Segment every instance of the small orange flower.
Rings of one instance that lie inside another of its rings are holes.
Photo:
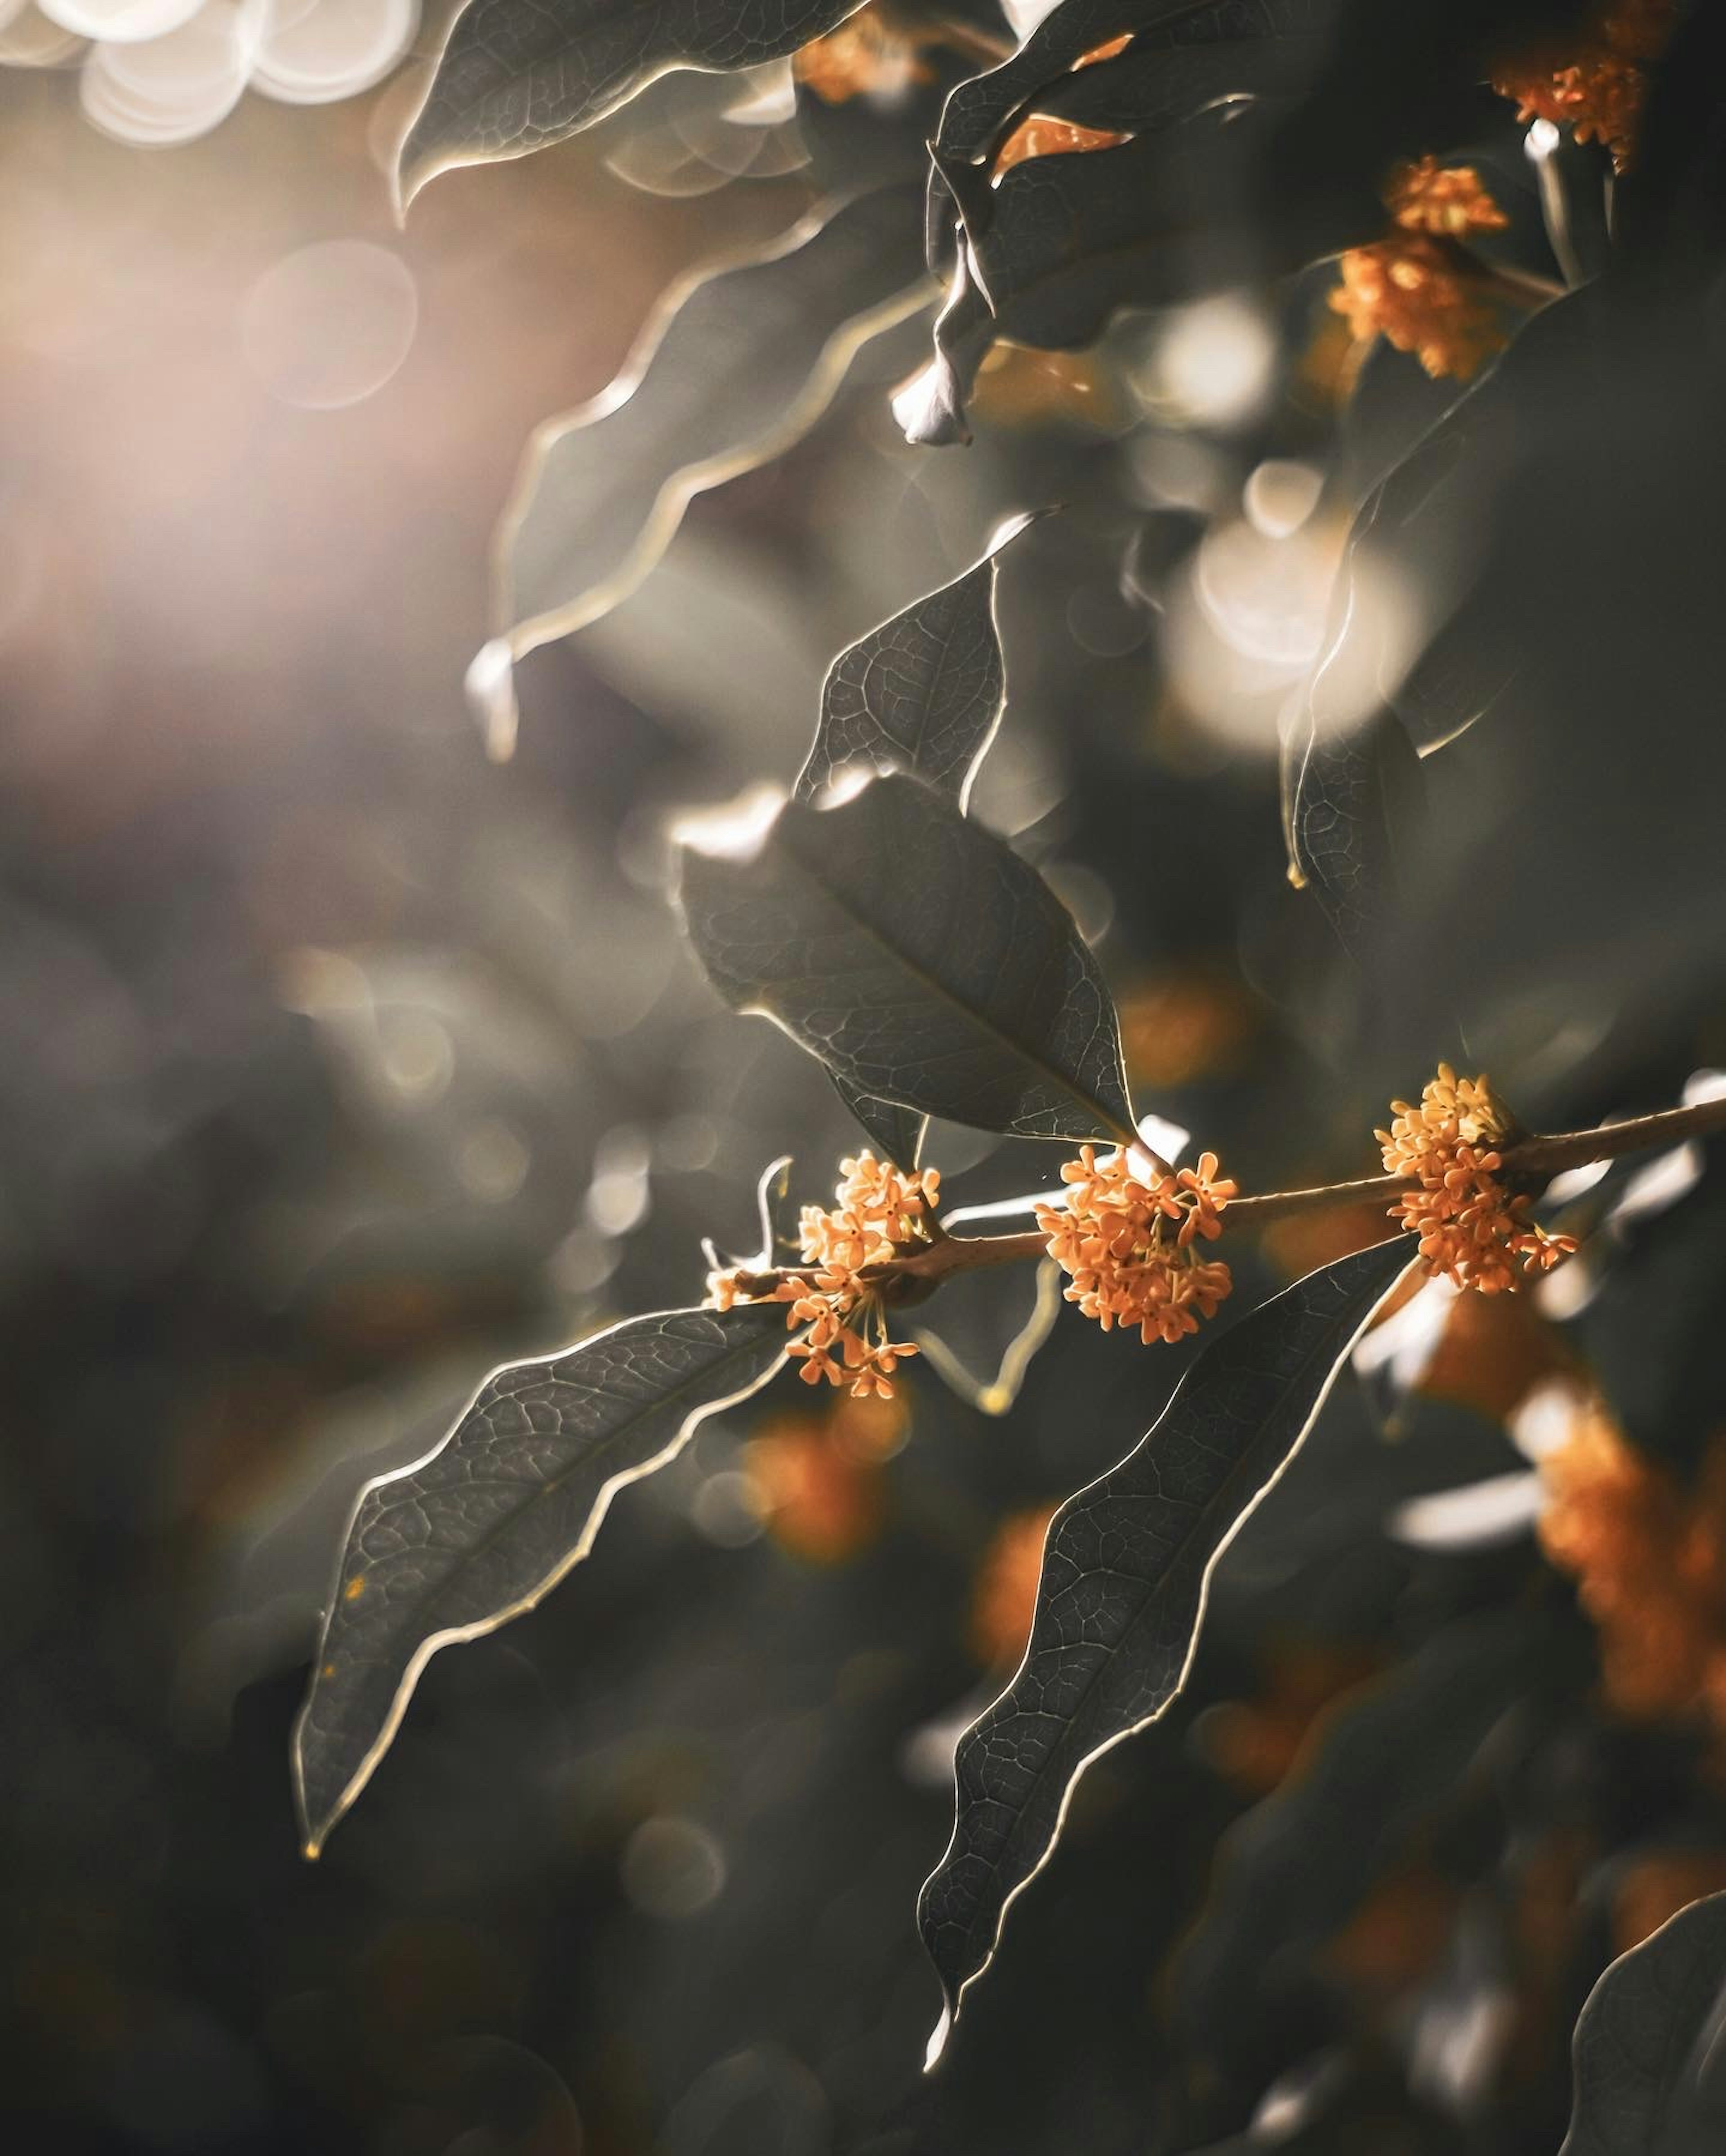
[[[1052,1255],[1071,1279],[1065,1296],[1108,1332],[1115,1324],[1138,1327],[1142,1342],[1174,1341],[1196,1331],[1200,1318],[1210,1318],[1232,1288],[1228,1265],[1199,1259],[1193,1245],[1199,1240],[1213,1240],[1222,1232],[1220,1215],[1238,1186],[1219,1177],[1217,1157],[1206,1152],[1194,1168],[1165,1175],[1135,1171],[1132,1156],[1117,1152],[1101,1160],[1088,1145],[1061,1171],[1069,1187],[1065,1206],[1039,1206],[1036,1215]]]
[[[1431,1270],[1487,1295],[1513,1289],[1518,1284],[1517,1259],[1525,1270],[1546,1270],[1576,1249],[1573,1238],[1549,1234],[1526,1217],[1532,1201],[1527,1194],[1511,1194],[1501,1179],[1503,1158],[1497,1147],[1514,1133],[1511,1119],[1484,1078],[1460,1080],[1449,1065],[1441,1064],[1437,1077],[1425,1088],[1418,1106],[1395,1101],[1391,1128],[1377,1132],[1386,1170],[1416,1179],[1420,1186],[1391,1208],[1392,1218],[1420,1238],[1420,1252]]]
[[[894,1342],[888,1338],[880,1298],[861,1275],[929,1241],[928,1222],[938,1201],[939,1171],[931,1169],[907,1176],[866,1152],[844,1161],[834,1209],[804,1206],[799,1220],[799,1266],[783,1275],[752,1274],[736,1267],[717,1270],[708,1276],[708,1302],[717,1310],[730,1309],[737,1301],[788,1303],[787,1329],[802,1333],[787,1352],[803,1364],[799,1374],[807,1384],[849,1383],[853,1396],[891,1398],[897,1362],[920,1352],[913,1342]]]

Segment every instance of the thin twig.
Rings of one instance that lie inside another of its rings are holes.
[[[1582,1131],[1531,1137],[1501,1149],[1503,1171],[1508,1178],[1549,1178],[1564,1170],[1726,1129],[1726,1096]],[[866,1285],[880,1288],[896,1280],[914,1280],[932,1285],[955,1273],[1038,1259],[1046,1254],[1048,1238],[1040,1229],[1009,1235],[972,1237],[951,1234],[871,1268],[860,1276]],[[1235,1199],[1225,1209],[1227,1227],[1254,1229],[1300,1214],[1341,1205],[1393,1200],[1411,1187],[1405,1175],[1386,1174]],[[750,1276],[745,1291],[758,1292],[778,1278],[796,1276],[795,1267],[783,1274]]]

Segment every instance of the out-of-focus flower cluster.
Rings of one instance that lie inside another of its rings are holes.
[[[1046,1533],[1056,1507],[1047,1504],[1011,1514],[997,1527],[978,1567],[973,1584],[970,1618],[971,1645],[979,1661],[988,1667],[1012,1668],[1020,1661],[1030,1632]]]
[[[782,1413],[768,1418],[751,1437],[742,1455],[753,1505],[773,1540],[793,1554],[812,1563],[835,1566],[856,1557],[875,1540],[885,1521],[886,1504],[881,1468],[903,1444],[907,1420],[904,1404],[897,1399],[841,1395],[828,1409]]]
[[[1580,49],[1564,52],[1544,49],[1523,57],[1493,76],[1493,89],[1517,103],[1519,121],[1542,120],[1571,129],[1579,142],[1599,141],[1607,148],[1618,172],[1632,165],[1648,92],[1651,64],[1659,58],[1677,23],[1676,0],[1614,0],[1597,12]]]
[[[1460,1080],[1449,1065],[1440,1064],[1438,1075],[1425,1087],[1419,1105],[1394,1101],[1391,1128],[1376,1131],[1387,1171],[1417,1179],[1420,1187],[1393,1205],[1392,1218],[1420,1238],[1420,1252],[1431,1270],[1489,1295],[1513,1289],[1518,1280],[1518,1260],[1525,1270],[1546,1270],[1577,1247],[1571,1237],[1551,1235],[1526,1217],[1533,1199],[1526,1194],[1512,1194],[1502,1179],[1503,1158],[1499,1148],[1513,1134],[1511,1120],[1484,1077]]]
[[[1339,262],[1342,285],[1330,295],[1330,306],[1343,316],[1358,342],[1382,335],[1398,350],[1414,353],[1430,376],[1467,379],[1508,340],[1482,266],[1459,243],[1467,234],[1504,228],[1508,221],[1471,167],[1445,167],[1427,157],[1397,167],[1385,189],[1385,202],[1396,230],[1381,242],[1345,251]]]
[[[1196,1245],[1221,1234],[1220,1214],[1238,1186],[1218,1177],[1218,1158],[1206,1152],[1194,1169],[1160,1174],[1118,1152],[1099,1160],[1092,1146],[1061,1170],[1068,1188],[1065,1206],[1039,1206],[1037,1222],[1049,1239],[1050,1253],[1071,1278],[1065,1297],[1107,1329],[1138,1326],[1143,1342],[1172,1342],[1196,1331],[1200,1317],[1210,1318],[1232,1287],[1227,1263],[1201,1259]]]
[[[1551,1563],[1575,1578],[1580,1599],[1598,1629],[1604,1691],[1610,1706],[1629,1717],[1651,1721],[1703,1712],[1726,1735],[1726,1433],[1714,1438],[1691,1487],[1631,1446],[1600,1404],[1581,1402],[1568,1440],[1540,1462],[1548,1498],[1538,1527],[1540,1542]]]
[[[739,1301],[773,1301],[788,1303],[787,1329],[803,1332],[789,1353],[802,1361],[804,1382],[840,1384],[849,1376],[853,1395],[892,1397],[891,1377],[899,1360],[918,1353],[915,1343],[895,1342],[889,1337],[881,1298],[864,1276],[871,1270],[930,1243],[929,1224],[938,1199],[939,1171],[932,1169],[908,1175],[866,1152],[844,1161],[834,1209],[804,1206],[799,1220],[799,1267],[780,1275],[754,1274],[737,1266],[717,1270],[708,1276],[709,1301],[722,1311]]]
[[[793,77],[827,104],[839,104],[863,95],[895,100],[911,87],[932,80],[932,70],[919,49],[928,35],[898,21],[890,8],[871,0],[826,35],[802,47],[792,56]]]

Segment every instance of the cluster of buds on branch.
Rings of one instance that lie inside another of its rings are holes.
[[[840,1384],[849,1377],[853,1396],[891,1398],[896,1363],[919,1352],[914,1343],[893,1342],[888,1335],[882,1297],[870,1274],[932,1246],[940,1233],[932,1217],[938,1199],[939,1172],[932,1169],[907,1175],[866,1152],[842,1162],[835,1209],[804,1206],[799,1220],[800,1266],[781,1273],[755,1275],[738,1267],[716,1270],[708,1276],[708,1301],[722,1311],[741,1301],[773,1301],[789,1304],[787,1326],[802,1333],[788,1351],[803,1364],[800,1374],[805,1383]]]
[[[1158,1174],[1145,1162],[1142,1173],[1130,1154],[1117,1152],[1101,1160],[1088,1145],[1061,1171],[1067,1188],[1065,1206],[1039,1206],[1036,1217],[1051,1255],[1071,1278],[1065,1297],[1107,1329],[1138,1326],[1143,1342],[1172,1342],[1196,1331],[1200,1317],[1210,1318],[1233,1286],[1228,1265],[1200,1258],[1197,1245],[1221,1235],[1220,1214],[1238,1186],[1218,1177],[1218,1157],[1206,1152],[1195,1168]]]
[[[1503,1149],[1518,1136],[1512,1120],[1484,1076],[1469,1081],[1441,1063],[1437,1076],[1425,1086],[1418,1106],[1395,1101],[1392,1127],[1376,1132],[1387,1171],[1416,1178],[1420,1188],[1397,1202],[1391,1216],[1419,1238],[1420,1252],[1431,1270],[1487,1295],[1515,1288],[1518,1259],[1525,1270],[1545,1270],[1577,1248],[1573,1238],[1549,1233],[1527,1218],[1533,1194],[1513,1192],[1503,1180]]]

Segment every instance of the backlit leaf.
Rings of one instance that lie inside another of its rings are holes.
[[[1211,1571],[1218,1557],[1299,1446],[1361,1328],[1412,1258],[1412,1245],[1400,1237],[1322,1268],[1284,1291],[1209,1343],[1189,1369],[1159,1420],[1126,1460],[1066,1502],[1050,1525],[1030,1641],[1012,1685],[961,1740],[955,1759],[957,1814],[952,1841],[920,1897],[919,1926],[943,1986],[947,2008],[930,2050],[937,2056],[964,1989],[993,1959],[1009,1905],[1050,1857],[1076,1781],[1097,1756],[1158,1718],[1180,1691],[1196,1645]]]
[[[1692,1903],[1605,1970],[1595,1986],[1576,2024],[1573,2047],[1574,2092],[1571,2123],[1559,2156],[1697,2156],[1726,2145],[1726,2063],[1721,2040],[1726,2030],[1726,1894],[1717,1894]]]
[[[532,1607],[589,1549],[616,1491],[674,1458],[702,1418],[759,1389],[783,1363],[787,1335],[778,1306],[743,1306],[727,1312],[684,1311],[630,1319],[554,1358],[506,1366],[488,1378],[449,1435],[421,1461],[372,1482],[362,1494],[348,1530],[309,1692],[295,1730],[293,1766],[307,1854],[313,1856],[366,1784],[390,1744],[426,1661],[442,1646],[483,1635]]]
[[[1115,1011],[1107,989],[1070,915],[1033,867],[916,779],[891,775],[824,812],[793,800],[753,853],[683,851],[680,899],[690,939],[715,986],[732,1008],[768,1015],[849,1085],[878,1099],[999,1132],[1032,1137],[1133,1140]]]
[[[852,13],[861,0],[471,0],[454,24],[424,102],[401,149],[398,182],[405,203],[437,172],[456,165],[515,157],[562,141],[626,102],[660,75],[681,66],[722,73],[785,57]]]
[[[860,1125],[878,1157],[910,1172],[917,1166],[927,1130],[927,1117],[902,1106],[871,1096],[838,1075],[830,1074],[837,1094]]]
[[[490,731],[506,744],[511,734],[511,663],[529,650],[599,619],[635,589],[665,552],[695,495],[777,457],[818,421],[861,345],[933,297],[917,254],[917,191],[907,186],[869,194],[804,221],[765,250],[700,273],[668,292],[619,377],[588,404],[545,424],[532,439],[497,536],[496,636],[476,660],[470,686],[490,715]]]
[[[999,547],[1025,526],[1013,526],[984,557],[953,582],[919,599],[839,654],[826,677],[816,736],[794,790],[798,799],[811,800],[845,771],[861,765],[877,773],[907,770],[964,809],[972,782],[998,727],[1004,704],[1004,670],[994,609]]]

